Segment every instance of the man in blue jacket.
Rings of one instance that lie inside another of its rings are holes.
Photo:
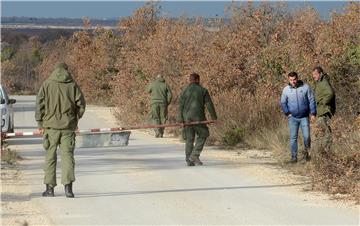
[[[291,163],[297,163],[298,141],[297,143],[299,127],[301,128],[304,140],[305,149],[303,153],[304,154],[303,158],[308,161],[310,158],[309,154],[310,144],[310,128],[309,115],[311,115],[311,121],[315,120],[316,112],[316,104],[313,92],[309,86],[302,81],[298,79],[298,74],[295,72],[290,72],[288,75],[289,83],[283,90],[281,97],[281,106],[284,113],[288,118],[289,127],[290,131]]]

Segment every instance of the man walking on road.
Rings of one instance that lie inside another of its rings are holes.
[[[80,89],[71,76],[65,63],[59,61],[56,65],[54,70],[46,81],[42,85],[38,93],[36,100],[36,107],[35,118],[37,122],[40,133],[43,134],[43,145],[46,152],[46,157],[44,169],[45,172],[44,183],[47,189],[41,194],[45,197],[54,197],[54,188],[57,184],[56,179],[57,149],[59,145],[61,152],[61,157],[62,183],[65,187],[65,195],[69,198],[73,198],[72,184],[75,180],[74,168],[75,166],[74,154],[75,142],[75,131],[77,128],[78,122],[85,112],[85,99]]]
[[[208,90],[199,85],[200,80],[200,76],[196,73],[192,73],[189,77],[190,84],[185,88],[181,94],[179,102],[179,120],[184,123],[203,121],[207,120],[206,119],[205,114],[205,105],[208,110],[210,114],[212,120],[217,120],[217,117],[214,106],[209,94]],[[204,146],[206,140],[209,135],[209,130],[206,124],[200,124],[198,125],[184,126],[184,138],[186,141],[185,151],[186,157],[186,161],[188,166],[203,165],[199,158]],[[196,142],[194,147],[195,135],[196,137]]]
[[[152,82],[148,88],[148,93],[150,93],[151,97],[151,117],[153,121],[156,125],[161,125],[166,123],[168,112],[168,106],[171,102],[172,98],[172,95],[170,87],[166,84],[164,79],[161,75],[157,75],[156,79]],[[162,138],[164,133],[164,128],[155,128],[155,137],[158,138]]]
[[[315,81],[315,96],[317,107],[317,115],[318,117],[316,121],[317,133],[316,140],[315,144],[316,148],[323,148],[326,150],[328,150],[331,144],[331,129],[329,123],[329,121],[335,113],[336,106],[335,103],[335,93],[331,85],[329,80],[329,76],[325,73],[321,67],[316,67],[313,69],[312,76]]]
[[[314,96],[312,91],[310,87],[306,84],[300,80],[298,80],[298,74],[295,72],[290,72],[288,75],[289,84],[284,88],[281,97],[281,106],[284,113],[288,118],[288,122],[290,131],[291,163],[296,163],[298,159],[297,160],[298,144],[298,135],[299,127],[301,128],[304,140],[305,149],[303,152],[303,160],[310,160],[309,151],[311,143],[310,138],[310,129],[309,114],[311,114],[311,121],[315,120],[316,112],[316,105]]]

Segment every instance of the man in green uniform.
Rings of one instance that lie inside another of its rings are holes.
[[[329,121],[335,113],[336,106],[335,103],[335,93],[331,85],[329,80],[329,76],[325,73],[321,67],[316,67],[313,69],[312,76],[315,81],[315,96],[317,107],[317,113],[318,117],[316,121],[317,129],[318,129],[316,138],[315,147],[318,148],[323,148],[327,150],[330,148],[331,142],[331,129],[329,123]]]
[[[79,119],[83,116],[85,109],[85,99],[80,89],[71,76],[65,63],[59,61],[56,65],[54,70],[46,81],[42,85],[38,93],[36,100],[36,107],[35,118],[38,124],[39,131],[44,136],[43,144],[46,154],[44,170],[45,171],[44,184],[46,184],[46,190],[41,194],[45,197],[54,197],[54,188],[57,184],[56,179],[57,149],[59,145],[61,152],[61,157],[62,183],[65,187],[65,196],[73,199],[72,184],[75,180],[74,170],[75,164],[74,156],[75,138],[75,131],[77,127]]]
[[[208,110],[210,114],[212,120],[217,120],[217,117],[214,106],[209,94],[208,90],[199,85],[200,80],[200,76],[196,73],[192,73],[189,77],[190,84],[185,88],[181,94],[180,98],[179,109],[179,121],[185,123],[202,121],[206,121],[205,112],[205,105]],[[185,151],[186,157],[187,166],[201,165],[204,164],[200,161],[199,157],[203,149],[206,140],[209,135],[209,130],[206,124],[198,124],[200,125],[185,126],[183,132],[186,143]],[[195,135],[196,137],[196,142],[194,147]]]
[[[168,106],[171,102],[172,98],[172,95],[170,87],[166,84],[164,79],[161,75],[157,75],[156,79],[149,85],[148,89],[148,93],[150,93],[151,97],[151,117],[153,121],[156,125],[161,125],[166,123],[168,112]],[[164,132],[164,128],[156,128],[155,131],[155,137],[158,138],[163,137]]]

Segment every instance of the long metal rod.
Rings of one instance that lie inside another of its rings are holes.
[[[142,129],[160,128],[173,127],[181,127],[194,125],[205,124],[210,124],[215,123],[215,120],[208,120],[206,121],[189,122],[185,123],[177,123],[158,125],[142,125],[125,127],[105,128],[96,128],[85,130],[77,130],[76,133],[80,135],[81,134],[97,133],[102,132],[109,132],[124,131]],[[22,132],[6,133],[5,136],[7,138],[13,137],[30,136],[41,136],[40,132],[38,131],[35,131],[31,132]]]

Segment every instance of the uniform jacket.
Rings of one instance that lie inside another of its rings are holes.
[[[35,118],[38,123],[39,128],[65,129],[76,130],[78,121],[83,115],[85,111],[85,99],[80,89],[64,66],[60,63],[55,69],[49,77],[43,84],[40,89],[36,98],[36,107]]]
[[[336,107],[335,104],[335,94],[333,89],[329,81],[328,75],[324,74],[326,75],[322,75],[320,79],[315,83],[315,96],[317,107],[317,112],[319,116],[325,115],[325,114],[329,113],[334,116]]]
[[[206,121],[205,110],[205,105],[208,110],[212,119],[216,121],[217,117],[214,106],[209,94],[208,90],[204,88],[198,84],[192,83],[185,88],[181,94],[179,102],[179,119],[181,122]]]
[[[156,103],[165,104],[167,105],[171,103],[172,99],[172,93],[170,87],[166,84],[164,79],[162,78],[158,78],[150,84],[148,88],[148,91],[151,95],[151,103],[154,104]]]

